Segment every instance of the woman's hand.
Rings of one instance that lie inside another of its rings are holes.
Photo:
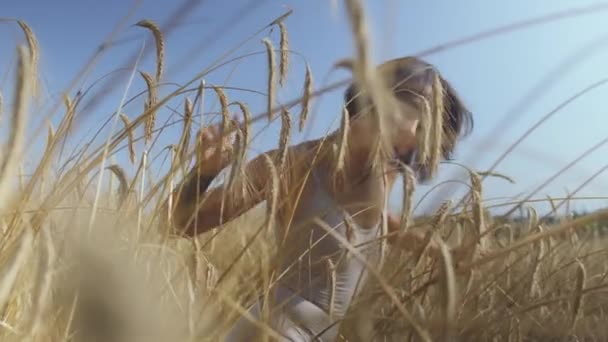
[[[234,156],[234,150],[233,145],[235,134],[234,132],[227,134],[222,134],[221,123],[203,128],[199,133],[197,138],[200,145],[200,149],[197,155],[197,159],[200,175],[205,176],[215,176],[231,162]],[[237,120],[232,120],[232,126],[233,128]]]

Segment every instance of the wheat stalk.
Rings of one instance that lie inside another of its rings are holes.
[[[146,112],[150,111],[146,120],[144,128],[144,140],[146,144],[152,139],[156,118],[156,110],[152,110],[152,108],[155,108],[158,101],[157,89],[154,80],[151,75],[145,72],[140,72],[140,74],[145,81],[147,86],[148,92],[148,97],[144,107],[144,111]]]
[[[184,123],[180,146],[179,152],[180,154],[180,159],[183,160],[188,153],[188,149],[189,143],[191,136],[191,129],[193,117],[193,103],[187,97],[184,103]]]
[[[164,71],[164,63],[165,45],[163,35],[160,29],[157,24],[150,20],[144,20],[140,21],[135,25],[146,28],[152,32],[155,41],[156,47],[156,83],[160,83],[163,71]]]
[[[439,238],[435,235],[435,241],[439,247],[442,263],[442,293],[444,301],[444,325],[443,332],[444,336],[443,341],[451,341],[453,338],[452,334],[454,333],[456,314],[456,307],[457,303],[456,298],[456,278],[451,255],[448,246]]]
[[[471,192],[471,198],[473,209],[473,218],[475,225],[477,229],[477,233],[479,237],[479,241],[480,247],[485,248],[485,238],[483,238],[485,231],[485,226],[483,210],[482,197],[482,187],[480,177],[474,172],[470,170]]]
[[[34,297],[33,310],[32,310],[34,317],[31,321],[31,327],[28,329],[30,339],[39,333],[43,319],[47,314],[51,293],[51,287],[53,279],[53,268],[56,261],[56,252],[54,248],[50,231],[50,226],[45,227],[47,228],[41,230],[45,245],[41,254],[40,254],[37,279],[35,283]]]
[[[435,73],[433,85],[433,105],[431,129],[431,139],[429,167],[430,172],[429,177],[435,174],[439,165],[440,160],[443,154],[443,129],[444,97],[444,91],[441,80],[437,73]]]
[[[436,229],[440,227],[444,224],[445,220],[450,212],[452,202],[451,200],[447,200],[441,204],[433,218],[433,221],[432,226]]]
[[[251,114],[247,105],[240,101],[235,101],[234,103],[239,106],[241,112],[243,116],[243,125],[240,127],[242,132],[243,138],[243,146],[245,146],[242,152],[246,153],[250,139],[251,121]]]
[[[276,79],[275,72],[276,64],[273,44],[269,39],[265,38],[262,41],[266,47],[267,57],[268,72],[267,89],[267,101],[268,120],[271,121],[273,120],[273,108],[275,100],[276,92]]]
[[[21,269],[27,261],[32,250],[33,234],[30,227],[25,227],[21,233],[19,240],[19,244],[16,251],[12,255],[10,259],[7,263],[3,272],[2,280],[0,283],[0,308],[4,309],[5,308],[17,277]],[[0,316],[4,318],[4,313]]]
[[[289,41],[288,32],[284,21],[279,21],[278,25],[280,29],[280,48],[281,54],[279,70],[279,83],[282,87],[287,77],[289,62]]]
[[[53,142],[55,138],[55,130],[51,122],[49,121],[47,121],[47,134],[46,149],[45,153],[50,153],[50,150],[52,147]]]
[[[37,79],[39,60],[39,52],[40,50],[38,42],[32,30],[26,23],[22,21],[18,21],[18,24],[22,30],[26,38],[29,50],[30,56],[29,55],[31,68],[32,78],[32,88],[31,90],[34,97],[38,95],[38,84]]]
[[[313,90],[313,86],[312,73],[309,65],[306,63],[306,71],[304,84],[303,89],[303,94],[302,98],[301,111],[299,117],[299,132],[303,131],[308,115],[310,111],[311,101]]]
[[[403,180],[403,206],[401,216],[401,224],[400,231],[405,232],[410,224],[410,219],[412,212],[413,195],[414,195],[416,179],[415,180],[415,175],[411,168],[407,165],[403,163],[400,163],[400,168]]]
[[[572,307],[571,326],[571,331],[574,331],[577,322],[580,317],[583,305],[584,297],[583,291],[586,283],[587,273],[584,265],[581,261],[577,259],[576,265],[577,265],[576,279],[575,288],[575,295]]]
[[[351,30],[355,38],[355,42],[356,58],[353,64],[353,70],[355,81],[360,91],[366,94],[370,101],[373,108],[372,113],[364,113],[364,115],[374,114],[375,121],[378,147],[371,149],[370,159],[375,167],[380,167],[383,163],[376,158],[380,157],[384,158],[389,154],[392,147],[390,140],[390,135],[383,133],[387,132],[386,125],[394,119],[397,112],[394,107],[395,103],[393,94],[389,90],[386,83],[377,74],[374,69],[370,67],[370,56],[369,58],[370,45],[367,26],[361,0],[348,0],[345,2],[350,22]],[[354,100],[360,102],[356,97]]]
[[[278,170],[282,176],[286,170],[285,170],[290,139],[292,126],[291,121],[291,116],[289,111],[285,107],[281,112],[281,127],[279,145],[279,149]]]
[[[125,131],[127,132],[127,138],[128,144],[129,158],[131,163],[134,164],[136,163],[136,153],[134,145],[134,139],[133,130],[130,124],[128,117],[123,113],[122,114],[121,112],[120,117],[125,127]]]
[[[336,158],[334,169],[334,176],[335,176],[344,169],[347,157],[348,141],[350,122],[350,116],[346,107],[343,107],[342,114],[340,129],[339,128],[337,145],[338,151]]]
[[[332,260],[329,257],[326,261],[326,266],[329,278],[328,281],[330,287],[328,315],[329,315],[330,322],[333,322],[335,313],[335,300],[337,283],[337,279],[336,266]]]
[[[26,125],[29,114],[29,97],[31,93],[33,78],[31,64],[31,60],[28,56],[28,50],[21,45],[18,50],[19,55],[15,89],[14,94],[14,106],[8,144],[8,150],[4,156],[0,169],[0,208],[6,208],[8,193],[7,188],[9,183],[18,168],[18,161],[21,157],[25,135]]]
[[[221,120],[220,144],[218,147],[219,151],[223,151],[224,145],[225,135],[227,134],[230,121],[229,110],[229,103],[228,98],[222,88],[214,85],[213,88],[219,100],[221,108],[222,122]]]
[[[228,188],[231,189],[235,181],[238,176],[243,176],[244,174],[243,162],[245,157],[245,151],[246,145],[242,131],[240,128],[236,128],[235,134],[234,145],[232,148],[234,152],[234,156],[232,160],[232,165],[230,170],[230,174],[228,184]],[[241,190],[241,195],[245,196],[245,183],[241,183],[243,186]],[[234,126],[238,127],[235,122]]]
[[[263,158],[269,175],[270,183],[270,187],[268,192],[267,207],[266,214],[267,218],[266,224],[268,231],[272,231],[274,223],[276,217],[278,200],[279,186],[279,178],[278,174],[277,169],[273,161],[268,154],[265,153]]]
[[[109,170],[115,175],[119,182],[119,198],[120,198],[119,202],[121,205],[124,204],[128,196],[129,190],[129,183],[125,172],[123,168],[116,164],[114,164],[107,167],[108,171]]]
[[[423,103],[423,109],[421,112],[419,123],[419,132],[417,135],[417,147],[416,155],[418,162],[422,165],[428,165],[431,152],[430,151],[430,147],[432,120],[432,115],[431,106],[427,99],[423,96],[417,94],[413,94]]]

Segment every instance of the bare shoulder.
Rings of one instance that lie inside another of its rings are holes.
[[[288,157],[290,164],[290,168],[296,171],[305,172],[307,173],[312,167],[317,168],[326,164],[329,156],[328,154],[331,150],[331,143],[323,138],[318,138],[316,139],[308,140],[295,145],[291,146],[288,152]]]

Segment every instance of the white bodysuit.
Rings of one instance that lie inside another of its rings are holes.
[[[334,341],[338,335],[340,319],[344,316],[355,293],[362,288],[366,273],[364,264],[347,250],[341,242],[326,231],[328,227],[355,246],[364,245],[356,248],[371,264],[377,266],[381,260],[382,244],[377,238],[382,235],[380,219],[377,225],[367,228],[359,226],[351,220],[350,229],[344,222],[346,213],[322,185],[318,176],[313,174],[314,187],[312,199],[305,206],[309,209],[295,217],[281,255],[283,272],[276,293],[275,303],[283,306],[272,319],[273,329],[285,337],[284,341],[304,342],[309,341]],[[232,328],[226,340],[227,342],[252,341],[259,329],[242,316]],[[259,300],[249,311],[256,319],[260,318],[261,304]],[[326,225],[324,229],[321,225],[303,221],[315,216],[319,217]],[[283,236],[282,227],[277,227],[277,236]],[[333,273],[329,265],[333,265]]]

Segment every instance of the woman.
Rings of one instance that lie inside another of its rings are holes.
[[[271,318],[271,327],[290,341],[333,340],[338,336],[339,321],[344,316],[353,297],[365,281],[368,265],[379,266],[384,252],[383,241],[400,248],[415,249],[421,247],[424,237],[413,232],[399,232],[400,222],[398,216],[386,212],[387,197],[398,174],[398,161],[408,164],[422,181],[430,177],[433,166],[421,161],[419,127],[431,110],[441,114],[441,145],[436,147],[442,158],[449,158],[459,137],[472,127],[472,117],[452,88],[431,65],[417,58],[407,57],[389,61],[379,66],[376,73],[388,88],[398,117],[390,123],[385,131],[390,148],[371,164],[379,139],[373,103],[353,83],[346,92],[345,100],[350,122],[341,167],[335,168],[343,138],[341,129],[328,136],[289,147],[277,191],[280,200],[276,215],[275,231],[279,248],[279,279],[273,303],[278,305]],[[230,149],[218,148],[220,140],[217,127],[203,131],[204,146],[199,167],[192,170],[175,196],[174,224],[184,235],[193,236],[205,232],[239,216],[268,198],[273,182],[267,162],[278,163],[280,151],[272,150],[250,161],[244,168],[244,174],[233,182],[230,190],[223,184],[212,189],[208,186],[232,158]],[[229,333],[228,341],[249,341],[255,337],[257,327],[242,317]],[[249,310],[254,317],[260,318],[260,302]],[[378,238],[385,234],[383,227],[388,229],[389,239]]]

